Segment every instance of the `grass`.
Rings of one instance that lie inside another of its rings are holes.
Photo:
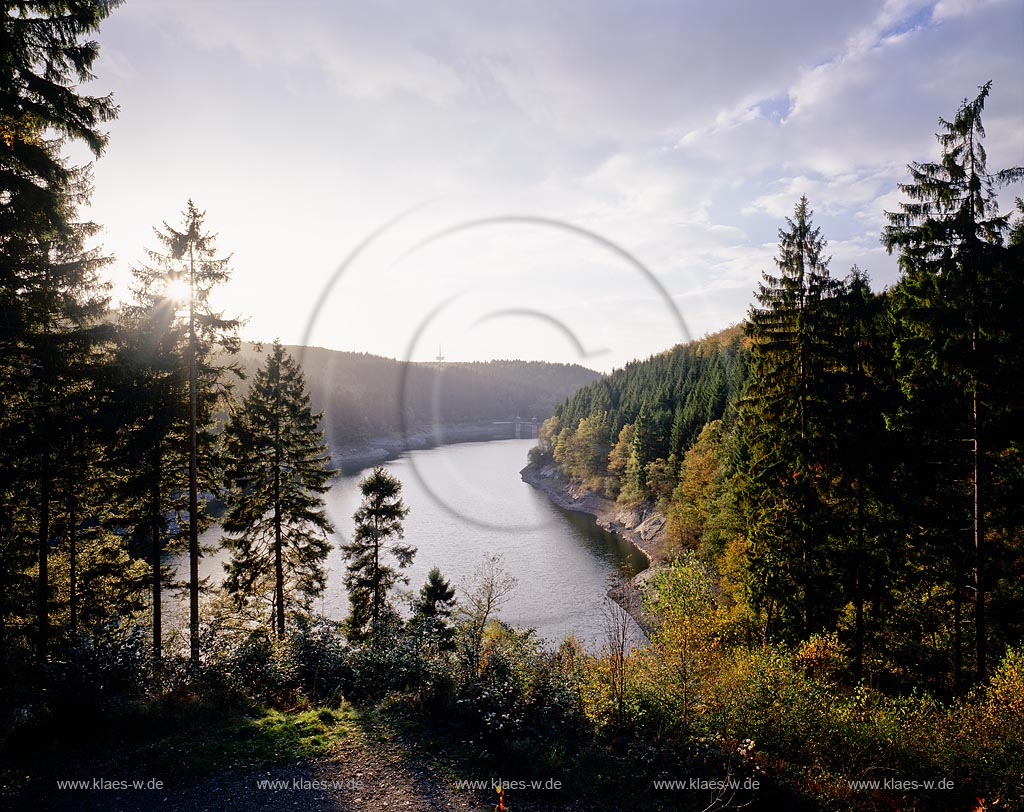
[[[350,736],[356,728],[358,718],[350,706],[336,710],[321,708],[298,711],[285,711],[261,708],[248,715],[227,719],[221,723],[187,731],[155,740],[141,747],[137,754],[144,765],[160,772],[170,778],[211,774],[227,768],[253,769],[328,754],[336,743]]]

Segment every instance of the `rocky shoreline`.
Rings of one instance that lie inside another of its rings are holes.
[[[648,559],[648,567],[626,582],[621,589],[611,589],[608,595],[627,610],[645,632],[649,632],[649,623],[641,615],[639,598],[648,582],[663,561],[663,552],[666,540],[665,517],[657,511],[653,504],[645,502],[631,507],[623,507],[615,502],[569,482],[553,464],[537,466],[532,463],[520,471],[522,480],[543,493],[553,502],[564,509],[593,516],[599,527],[624,539],[638,549]]]

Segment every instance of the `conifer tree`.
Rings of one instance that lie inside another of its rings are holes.
[[[277,635],[285,634],[286,603],[308,610],[310,600],[321,594],[326,585],[325,560],[330,550],[329,535],[334,530],[325,513],[322,495],[328,490],[333,471],[329,466],[330,458],[320,425],[322,414],[312,412],[304,378],[298,363],[275,341],[263,367],[258,371],[240,408],[233,414],[223,434],[229,487],[228,510],[222,526],[229,535],[223,541],[232,558],[226,565],[226,589],[240,600],[263,593],[273,605]]]
[[[413,621],[421,626],[427,636],[433,636],[442,650],[451,648],[454,633],[449,621],[455,606],[455,591],[442,574],[439,568],[435,566],[428,572],[428,576],[412,606],[414,614]]]
[[[205,215],[190,199],[182,214],[183,222],[180,231],[164,222],[162,229],[153,229],[163,251],[147,250],[149,263],[131,269],[137,283],[133,289],[137,312],[143,322],[160,322],[151,316],[171,305],[173,316],[165,325],[172,337],[186,383],[186,402],[180,404],[184,421],[186,444],[178,450],[186,472],[187,507],[182,511],[189,544],[190,659],[194,666],[199,664],[199,534],[210,524],[199,498],[199,490],[214,492],[218,487],[215,454],[215,410],[226,401],[232,386],[231,376],[241,376],[241,368],[231,359],[241,348],[237,332],[240,320],[226,318],[211,307],[210,298],[212,291],[230,279],[229,257],[217,257],[216,235],[205,231]]]
[[[116,418],[110,385],[114,364],[116,331],[101,323],[89,329],[91,339],[64,357],[65,368],[70,374],[58,424],[50,440],[56,450],[53,487],[52,538],[57,542],[61,571],[53,573],[61,580],[53,585],[61,592],[58,607],[70,635],[89,633],[116,617],[133,622],[145,587],[145,564],[131,557],[129,539],[118,530],[123,527],[116,497],[124,476],[120,462],[112,452],[123,424]]]
[[[1017,271],[1001,261],[1003,240],[1009,226],[1009,215],[1000,215],[994,189],[1024,178],[1024,166],[989,173],[981,115],[992,84],[988,81],[973,100],[965,99],[952,121],[939,120],[942,131],[937,135],[942,154],[938,162],[910,163],[910,181],[899,188],[911,200],[900,204],[900,211],[886,213],[889,221],[882,238],[888,251],[899,250],[903,276],[893,296],[898,325],[896,352],[901,386],[908,399],[906,419],[924,418],[929,427],[919,433],[932,436],[933,452],[946,470],[955,465],[956,447],[966,441],[970,444],[970,493],[966,494],[966,511],[971,520],[976,676],[982,682],[986,674],[986,512],[989,508],[985,465],[992,449],[986,434],[992,372],[998,365],[993,350],[999,343],[997,322],[992,316],[1000,310],[997,297],[1004,284],[999,275]],[[962,587],[958,582],[953,586],[957,603]],[[927,419],[944,411],[943,422]]]
[[[646,400],[640,408],[633,426],[633,437],[626,469],[627,487],[623,492],[627,498],[641,498],[647,494],[647,465],[656,458],[656,426]]]
[[[180,450],[185,444],[185,428],[181,406],[186,396],[186,383],[180,357],[180,330],[175,327],[176,313],[179,303],[165,297],[123,308],[120,314],[118,349],[112,366],[110,386],[111,420],[117,428],[111,451],[113,461],[124,474],[118,483],[116,492],[120,506],[119,523],[131,530],[134,537],[146,545],[151,570],[152,656],[157,669],[162,655],[162,593],[169,578],[162,563],[165,547],[173,546],[180,535],[180,523],[174,522],[179,532],[172,537],[169,517],[185,510],[179,495],[188,488],[180,461]]]
[[[89,184],[83,169],[69,165],[60,155],[66,140],[84,142],[96,158],[102,154],[108,136],[99,127],[117,116],[118,109],[110,96],[96,97],[81,93],[80,85],[94,78],[91,69],[99,53],[98,43],[88,39],[121,0],[42,0],[35,2],[5,3],[0,25],[3,57],[0,61],[0,187],[4,191],[0,214],[0,234],[5,243],[17,234],[22,239],[40,234],[68,233],[74,217],[68,200]],[[4,296],[4,309],[17,306],[15,299]],[[8,318],[1,323],[6,326],[16,323]],[[12,259],[7,244],[3,253]]]
[[[359,483],[363,501],[354,515],[355,529],[352,540],[341,548],[347,561],[345,583],[349,596],[351,611],[347,624],[349,637],[356,640],[371,638],[376,639],[387,609],[387,594],[398,581],[408,582],[398,571],[409,566],[416,552],[415,547],[400,542],[404,537],[403,521],[409,512],[401,498],[401,482],[380,465]],[[397,567],[386,563],[385,558],[389,553],[395,560]]]
[[[454,605],[455,591],[444,577],[439,568],[435,566],[428,573],[427,580],[421,588],[413,609],[417,616],[425,618],[440,618],[445,619],[450,616]]]
[[[36,579],[36,649],[39,662],[45,662],[49,643],[50,591],[48,565],[55,481],[61,476],[60,445],[68,439],[64,409],[76,403],[75,391],[86,384],[85,370],[91,367],[91,348],[101,339],[97,319],[105,308],[105,293],[97,283],[96,272],[105,260],[84,244],[95,232],[95,225],[77,222],[76,207],[90,192],[88,170],[69,165],[60,152],[67,141],[83,141],[97,158],[106,144],[106,135],[98,128],[117,114],[111,98],[83,95],[77,86],[91,78],[91,67],[98,54],[98,44],[83,39],[96,30],[116,2],[77,2],[7,3],[0,21],[0,214],[0,431],[6,439],[0,457],[0,533],[6,541],[2,557],[16,573],[25,565],[28,540],[33,535],[38,572]],[[25,586],[24,578],[14,576],[11,586]]]
[[[807,636],[825,620],[820,615],[837,604],[825,549],[828,516],[823,503],[823,461],[830,447],[829,378],[835,346],[831,305],[838,288],[829,273],[824,241],[813,222],[807,199],[803,196],[779,236],[778,276],[765,273],[756,296],[759,307],[751,307],[747,329],[751,342],[751,374],[741,411],[749,456],[744,478],[744,493],[751,548],[754,602],[764,610],[766,635],[777,629],[788,637]]]
[[[93,231],[92,226],[70,224],[67,233],[43,235],[36,242],[36,256],[22,255],[21,271],[29,271],[21,280],[21,314],[26,317],[19,334],[5,350],[20,352],[20,373],[13,374],[13,395],[21,387],[17,410],[3,417],[4,429],[8,454],[14,456],[4,474],[18,484],[13,491],[3,488],[11,498],[27,500],[34,511],[37,569],[36,612],[37,652],[40,662],[46,659],[50,634],[50,591],[48,562],[57,516],[61,508],[76,501],[97,469],[93,455],[81,453],[94,421],[94,393],[97,368],[111,333],[101,321],[106,308],[105,290],[98,280],[97,271],[108,261],[95,250],[86,250],[84,241]]]
[[[895,540],[901,523],[896,520],[896,496],[892,489],[899,461],[911,455],[900,453],[901,437],[888,430],[883,416],[891,410],[895,387],[891,356],[892,338],[887,311],[887,299],[872,292],[868,275],[855,265],[842,284],[836,307],[837,362],[834,369],[838,387],[833,393],[831,426],[835,435],[834,457],[829,463],[828,497],[833,518],[831,544],[842,563],[847,593],[853,607],[853,669],[858,679],[863,673],[868,624],[881,627],[881,612],[896,572],[907,565]]]

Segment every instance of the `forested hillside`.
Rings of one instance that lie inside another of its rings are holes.
[[[917,165],[906,195],[927,202],[941,189],[940,202],[907,204],[890,218],[883,241],[900,256],[904,276],[891,290],[872,291],[867,273],[854,266],[845,276],[834,276],[806,198],[779,234],[776,274],[764,273],[745,325],[628,366],[572,395],[542,427],[532,463],[554,462],[567,478],[626,506],[648,500],[667,515],[668,557],[695,555],[717,577],[718,606],[741,639],[796,644],[822,639],[851,677],[904,690],[920,686],[953,695],[985,679],[989,666],[1022,639],[1024,610],[1024,489],[1021,426],[1024,419],[1022,221],[992,214],[997,175],[985,175],[983,159],[975,154],[969,186],[940,164]],[[961,111],[948,143],[968,142],[988,88]]]
[[[668,497],[680,462],[706,424],[719,420],[734,422],[738,400],[746,381],[749,349],[741,328],[737,326],[615,370],[612,374],[581,389],[555,408],[553,416],[543,424],[535,461],[551,455],[571,478],[611,497],[620,496],[625,502],[652,496]]]
[[[408,363],[365,353],[344,352],[316,347],[287,346],[287,350],[299,360],[309,384],[314,408],[324,413],[324,430],[332,448],[340,449],[374,439],[401,436],[404,432],[495,421],[544,419],[568,394],[600,377],[598,373],[578,365],[510,360],[465,363],[448,362],[441,366],[431,363]],[[246,345],[239,356],[243,369],[253,373],[264,356],[254,345]]]

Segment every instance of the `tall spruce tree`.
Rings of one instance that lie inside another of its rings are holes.
[[[115,354],[116,331],[97,317],[97,324],[88,330],[88,338],[63,357],[65,369],[69,373],[58,424],[50,441],[56,449],[53,488],[53,537],[59,544],[55,587],[61,599],[56,605],[70,635],[90,634],[117,618],[133,623],[144,596],[146,565],[130,556],[130,539],[118,531],[122,527],[116,497],[125,469],[111,452],[121,425],[114,415],[110,382]]]
[[[323,495],[328,489],[333,472],[320,424],[323,414],[312,412],[304,377],[298,364],[276,340],[262,368],[257,372],[246,397],[225,428],[224,445],[229,486],[228,509],[222,526],[229,535],[222,541],[232,557],[226,565],[226,589],[240,600],[252,597],[267,598],[278,635],[285,634],[286,603],[308,611],[311,599],[321,594],[326,586],[325,560],[330,550],[329,535],[334,530],[325,513]]]
[[[48,559],[55,534],[54,520],[61,509],[79,499],[96,471],[96,458],[82,452],[95,419],[93,393],[97,368],[101,361],[101,348],[109,338],[109,332],[101,322],[106,306],[105,292],[98,281],[97,272],[107,261],[94,250],[84,250],[84,239],[93,230],[85,225],[55,239],[42,259],[40,279],[21,293],[29,319],[19,341],[28,370],[29,392],[25,404],[29,409],[13,432],[28,481],[20,499],[30,494],[35,505],[38,573],[37,612],[38,650],[41,658],[45,658],[49,640],[50,593]]]
[[[142,322],[153,321],[146,313],[156,313],[172,304],[174,315],[165,328],[176,338],[177,352],[186,381],[187,401],[180,404],[186,439],[185,447],[179,449],[186,473],[187,503],[183,516],[189,544],[190,659],[194,666],[199,664],[199,535],[210,521],[199,498],[200,490],[215,492],[219,486],[215,451],[215,410],[225,403],[232,387],[232,376],[241,376],[241,369],[233,359],[241,347],[237,332],[240,322],[214,310],[210,301],[212,291],[230,279],[230,257],[217,257],[216,235],[205,230],[205,214],[189,200],[182,214],[182,228],[177,229],[164,222],[162,229],[153,229],[163,251],[147,250],[149,263],[131,269],[136,281],[133,291]]]
[[[824,240],[813,222],[807,199],[802,196],[786,229],[779,231],[778,276],[764,273],[746,329],[751,341],[750,380],[740,409],[749,457],[742,482],[751,553],[751,588],[755,604],[764,612],[766,637],[778,632],[789,639],[804,637],[825,624],[838,603],[826,548],[828,517],[823,498],[824,460],[832,442],[828,411],[835,344],[833,301],[839,288],[829,273]]]
[[[60,155],[67,140],[84,142],[96,158],[102,154],[108,137],[99,127],[117,116],[118,109],[111,97],[83,95],[79,86],[93,78],[91,68],[99,53],[99,44],[86,38],[95,31],[121,0],[42,0],[38,2],[5,2],[0,17],[0,41],[3,45],[0,61],[0,206],[0,234],[5,242],[19,235],[22,239],[72,230],[73,199],[88,183],[82,168],[70,166]],[[5,296],[3,306],[16,308],[18,302]],[[5,326],[17,323],[8,317],[1,322]],[[4,258],[14,258],[5,244]],[[5,266],[5,272],[17,270]]]
[[[908,199],[897,212],[886,212],[889,223],[881,237],[888,251],[899,251],[902,278],[893,295],[898,324],[896,352],[901,384],[908,401],[909,418],[921,417],[922,407],[934,415],[937,402],[946,414],[945,430],[930,419],[926,434],[938,430],[936,454],[947,468],[955,466],[956,448],[968,442],[970,492],[956,500],[970,515],[973,580],[976,678],[985,681],[987,652],[986,605],[986,513],[990,509],[986,468],[992,449],[986,433],[993,370],[999,366],[994,351],[999,344],[998,329],[999,293],[1005,286],[999,275],[1020,271],[1002,261],[1003,238],[1009,227],[1009,215],[1000,215],[994,189],[1024,178],[1024,166],[989,173],[981,115],[992,84],[988,81],[973,100],[965,99],[951,122],[940,118],[941,132],[936,135],[942,152],[939,161],[909,164],[910,181],[899,186]],[[955,499],[957,477],[951,476],[946,491]],[[957,609],[963,585],[953,584]]]
[[[988,524],[991,536],[987,544],[989,567],[987,616],[994,654],[1000,647],[1014,645],[1024,637],[1024,442],[1021,437],[1024,420],[1024,323],[1019,316],[1024,310],[1024,201],[1018,198],[1007,247],[997,253],[1001,267],[995,275],[999,287],[991,293],[996,306],[991,315],[992,354],[994,362],[990,378],[987,432],[993,456],[989,473],[991,509]]]
[[[5,439],[0,456],[0,530],[4,540],[3,558],[16,572],[25,565],[28,538],[33,535],[36,561],[36,651],[40,664],[48,657],[50,596],[48,561],[52,537],[52,508],[57,479],[62,476],[60,450],[70,431],[65,409],[79,402],[74,393],[87,384],[93,349],[102,333],[95,324],[105,308],[104,294],[95,273],[105,260],[84,245],[96,227],[76,221],[76,207],[90,192],[88,170],[69,165],[60,153],[67,141],[83,141],[98,158],[107,140],[100,126],[117,114],[111,98],[82,95],[77,86],[93,77],[90,70],[98,54],[98,44],[83,39],[94,31],[117,3],[107,2],[6,3],[0,19],[0,340],[0,380],[2,384],[0,430]],[[13,577],[11,586],[25,586],[24,578]]]
[[[883,608],[895,573],[905,565],[895,540],[899,523],[895,519],[897,499],[893,489],[896,467],[905,455],[900,453],[900,437],[887,430],[884,415],[890,410],[895,388],[891,356],[892,338],[886,297],[872,292],[868,275],[855,265],[844,280],[835,303],[837,348],[834,378],[838,385],[832,392],[831,424],[835,439],[834,454],[828,464],[830,486],[825,488],[832,516],[830,545],[841,563],[840,568],[853,611],[852,628],[853,673],[859,678],[863,675],[869,627],[881,629]]]
[[[633,438],[626,470],[628,488],[624,491],[628,497],[641,498],[648,494],[647,466],[656,458],[657,428],[648,403],[643,401],[633,425]]]
[[[112,420],[117,425],[116,440],[112,445],[112,458],[124,475],[118,482],[117,495],[120,508],[120,524],[131,529],[133,536],[147,546],[151,570],[152,654],[157,669],[162,656],[162,593],[170,578],[162,562],[165,548],[173,547],[180,534],[180,524],[168,518],[185,510],[179,495],[187,488],[180,460],[180,450],[185,443],[181,404],[186,398],[185,377],[180,358],[181,336],[175,325],[178,303],[166,297],[150,299],[147,295],[143,303],[123,308],[120,317],[118,350],[111,369],[110,396]]]
[[[409,566],[416,552],[415,547],[400,542],[404,537],[403,521],[409,512],[401,498],[401,482],[380,465],[359,483],[363,501],[354,515],[355,529],[352,540],[341,548],[347,561],[345,583],[349,596],[351,611],[347,624],[349,637],[356,640],[377,639],[388,608],[387,597],[389,591],[400,581],[408,583],[399,571]],[[388,553],[394,558],[397,566],[386,563],[385,557]]]

